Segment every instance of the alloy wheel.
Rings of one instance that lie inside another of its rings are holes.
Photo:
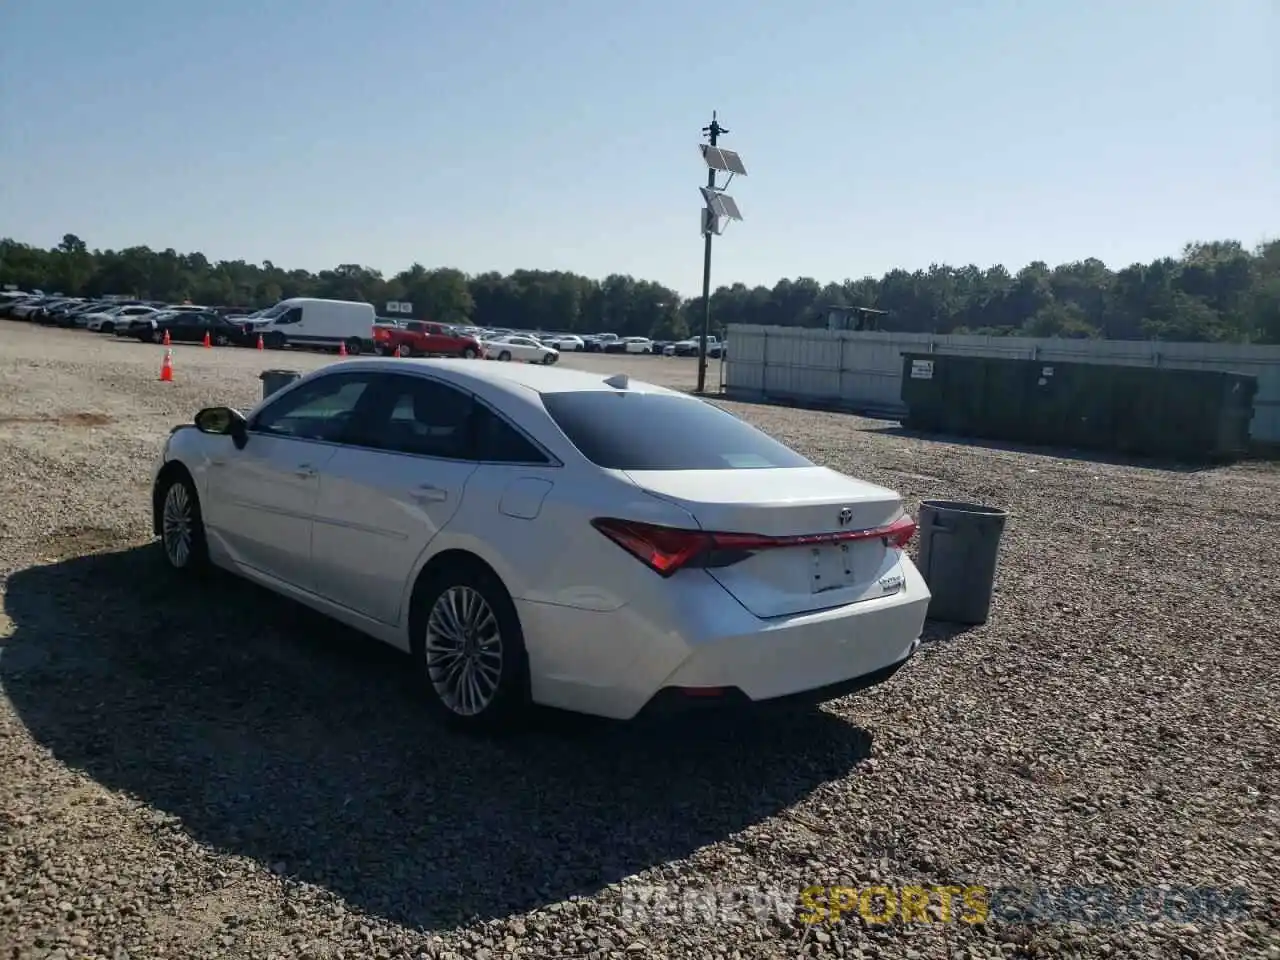
[[[503,667],[503,644],[497,617],[484,596],[471,586],[457,585],[445,590],[436,601],[428,617],[425,642],[425,662],[429,681],[444,706],[458,716],[473,717],[484,712],[493,702],[498,693]]]
[[[162,537],[166,554],[172,566],[179,569],[186,567],[191,558],[194,521],[193,506],[186,486],[181,482],[173,482],[167,491],[163,505],[162,522]]]

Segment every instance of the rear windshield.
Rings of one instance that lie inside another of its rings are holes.
[[[605,391],[588,391],[543,394],[543,402],[554,421],[583,455],[601,468],[624,470],[703,470],[789,468],[810,467],[815,465],[792,450],[712,404],[683,396]]]

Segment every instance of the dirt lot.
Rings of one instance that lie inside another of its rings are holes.
[[[732,410],[821,462],[901,490],[913,508],[921,497],[977,498],[1012,510],[991,624],[959,635],[932,625],[921,657],[889,684],[807,716],[742,727],[712,722],[676,732],[543,717],[522,737],[495,743],[459,740],[428,725],[399,655],[227,577],[200,591],[173,582],[147,534],[148,470],[167,429],[210,402],[251,406],[265,365],[311,368],[332,358],[175,346],[176,384],[157,383],[161,348],[0,320],[0,950],[0,957],[725,957],[1279,957],[1280,717],[1280,470],[1260,464],[1201,471],[1106,463],[903,436],[886,424],[850,416],[731,404]],[[803,887],[984,885],[995,892],[987,923],[943,922],[939,895],[924,922],[877,925],[850,913],[838,923],[806,927],[795,899]],[[1111,923],[1095,912],[1071,922],[1013,917],[1013,894],[1083,888],[1111,890],[1130,911]],[[687,387],[695,374],[690,361],[609,357],[566,361]],[[1224,916],[1178,895],[1188,888],[1216,888],[1229,907]],[[655,888],[686,899],[651,904]],[[754,913],[732,897],[754,889]]]

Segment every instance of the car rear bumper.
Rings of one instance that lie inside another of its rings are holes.
[[[667,605],[632,603],[610,613],[517,600],[530,659],[533,699],[541,704],[619,719],[629,719],[644,711],[665,711],[674,706],[727,706],[789,699],[819,702],[883,682],[912,657],[918,646],[931,594],[910,559],[902,557],[903,588],[894,595],[801,615],[762,620],[750,614],[708,577],[709,587],[690,577],[688,595]]]
[[[644,706],[638,714],[642,717],[655,717],[687,714],[705,710],[721,711],[765,707],[793,707],[819,704],[871,688],[887,681],[909,662],[919,648],[919,638],[912,643],[909,653],[903,659],[865,674],[817,687],[765,700],[754,700],[738,687],[687,689],[671,686],[661,688]]]

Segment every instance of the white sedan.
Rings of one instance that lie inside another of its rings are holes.
[[[561,352],[576,352],[585,350],[585,343],[582,338],[575,335],[561,335],[553,338],[549,338],[548,343],[552,345]]]
[[[433,713],[456,726],[486,729],[511,724],[529,702],[620,719],[678,707],[825,700],[886,680],[916,652],[931,594],[904,549],[916,529],[897,493],[819,466],[709,402],[661,387],[559,367],[363,357],[322,367],[268,397],[246,415],[227,407],[206,408],[168,436],[153,476],[153,527],[171,567],[189,573],[212,563],[285,595],[410,654]]]
[[[111,308],[105,311],[86,314],[76,318],[76,325],[86,327],[89,331],[111,333],[118,327],[128,327],[132,322],[158,313],[157,308],[141,305],[129,305]]]
[[[649,354],[653,352],[653,344],[650,339],[642,337],[628,337],[623,340],[624,346],[624,352],[628,353],[643,354]]]
[[[481,345],[487,359],[503,361],[517,360],[545,364],[553,364],[559,359],[559,351],[531,337],[516,335],[509,335],[490,340],[481,340]]]

